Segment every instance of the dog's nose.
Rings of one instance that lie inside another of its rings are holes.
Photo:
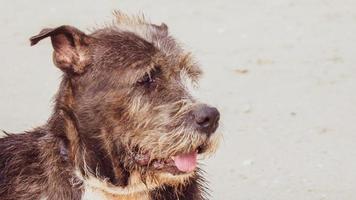
[[[220,114],[218,110],[214,107],[212,107],[205,105],[199,105],[201,106],[197,106],[193,111],[193,116],[196,124],[198,128],[199,129],[203,132],[209,135],[213,133],[217,129],[219,120],[220,118]]]

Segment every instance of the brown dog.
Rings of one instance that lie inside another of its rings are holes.
[[[202,72],[190,55],[183,50],[168,33],[168,27],[164,24],[159,26],[148,23],[143,17],[130,17],[120,12],[115,12],[117,22],[112,26],[99,29],[88,35],[71,26],[63,26],[43,30],[37,35],[31,38],[31,46],[50,36],[54,50],[53,57],[55,65],[64,72],[62,81],[56,98],[54,111],[47,124],[32,131],[20,134],[11,134],[0,140],[0,200],[35,200],[39,199],[56,200],[115,200],[164,200],[201,200],[207,198],[204,189],[204,180],[197,166],[197,154],[208,155],[216,150],[219,137],[215,132],[218,126],[219,114],[217,109],[198,102],[188,93],[185,80],[196,82]]]

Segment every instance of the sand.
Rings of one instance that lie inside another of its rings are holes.
[[[111,21],[111,11],[118,8],[122,10],[134,13],[142,10],[155,23],[165,22],[169,25],[169,29],[187,48],[193,52],[203,68],[205,75],[196,94],[203,101],[208,102],[218,107],[222,115],[222,124],[220,130],[224,135],[224,140],[217,154],[204,162],[211,190],[211,200],[349,200],[356,199],[356,12],[356,0],[277,0],[265,1],[261,0],[189,1],[107,1],[103,0],[87,1],[33,1],[3,0],[0,9],[0,52],[1,56],[0,77],[0,128],[12,132],[20,132],[45,123],[51,111],[51,101],[60,80],[60,72],[52,65],[50,41],[46,40],[35,47],[30,47],[28,38],[37,33],[44,27],[53,27],[64,24],[74,25],[83,30]]]

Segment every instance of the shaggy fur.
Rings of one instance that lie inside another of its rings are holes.
[[[218,126],[218,113],[216,108],[214,122],[210,123],[208,129],[196,126],[194,114],[210,107],[196,101],[187,91],[186,80],[196,83],[202,72],[189,53],[185,52],[168,33],[168,27],[164,24],[158,26],[150,23],[142,17],[129,16],[120,12],[115,12],[116,20],[113,25],[95,30],[90,35],[70,26],[61,26],[56,28],[44,29],[37,35],[30,39],[33,46],[46,37],[51,38],[54,51],[53,58],[55,65],[64,72],[60,87],[56,96],[53,114],[45,125],[34,130],[19,134],[12,134],[0,139],[0,200],[33,200],[37,199],[60,200],[142,199],[161,200],[165,199],[202,200],[206,198],[204,187],[205,182],[201,175],[201,170],[197,169],[190,173],[180,173],[165,166],[165,162],[175,155],[197,151],[202,155],[210,155],[216,150],[219,138],[218,134],[214,133]]]

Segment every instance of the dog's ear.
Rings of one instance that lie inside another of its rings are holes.
[[[91,64],[91,58],[89,48],[92,38],[81,31],[74,27],[64,25],[56,28],[47,28],[42,30],[39,34],[34,36],[30,38],[31,46],[35,45],[41,40],[47,37],[51,37],[52,45],[54,49],[53,57],[55,65],[63,71],[68,72],[79,74],[83,72],[87,66]]]

